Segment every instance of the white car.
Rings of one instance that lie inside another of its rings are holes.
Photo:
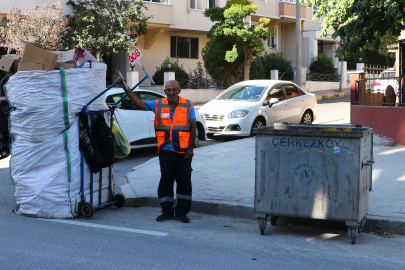
[[[154,129],[154,124],[155,114],[151,111],[139,110],[127,97],[120,102],[115,110],[115,118],[114,122],[122,131],[130,143],[132,149],[139,148],[156,146],[157,142]],[[197,148],[200,140],[206,140],[206,124],[204,116],[196,111],[197,133],[195,144]],[[107,105],[112,105],[121,99],[125,93],[123,89],[119,88],[113,88],[105,93]],[[134,91],[142,100],[153,101],[165,97],[164,95],[153,91],[138,89]]]
[[[387,71],[383,71],[379,76],[379,80],[378,78],[374,83],[374,92],[386,93],[385,92],[386,90],[389,85],[393,87],[394,91],[398,90],[397,89],[396,71],[392,70],[385,70]]]
[[[310,124],[317,118],[317,100],[315,95],[311,93],[307,93],[295,84],[288,81],[272,80],[252,80],[238,83],[229,88],[213,100],[200,107],[199,112],[205,116],[208,130],[206,134],[210,137],[216,134],[243,136],[248,136],[252,135],[252,129],[284,122],[299,124]]]

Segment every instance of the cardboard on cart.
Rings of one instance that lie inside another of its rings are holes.
[[[57,63],[69,62],[73,60],[74,60],[75,50],[76,49],[71,49],[73,50],[65,51],[50,51],[50,52],[58,55]]]
[[[13,65],[14,61],[15,60],[11,58],[6,56],[7,55],[3,55],[2,57],[1,55],[0,62],[0,70],[2,70],[8,72],[9,72]]]
[[[0,56],[0,70],[3,70],[12,74],[16,73],[18,68],[18,64],[21,60],[21,55],[13,54],[8,54],[6,55]]]
[[[40,63],[28,63],[20,62],[18,66],[18,71],[22,71],[39,70],[43,70],[44,68],[44,64]]]
[[[25,45],[21,61],[21,63],[36,63],[43,64],[43,70],[50,70],[48,71],[54,70],[55,65],[57,61],[58,55],[48,51],[41,49],[30,44],[25,44]]]
[[[57,62],[55,66],[55,70],[59,69],[59,67],[63,67],[64,69],[77,68],[77,66],[76,62],[72,61],[74,62],[63,63],[59,62]]]

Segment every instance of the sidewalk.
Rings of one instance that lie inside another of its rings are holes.
[[[250,138],[238,140],[195,149],[195,155],[193,159],[193,173],[192,177],[193,187],[193,206],[192,211],[213,214],[233,216],[248,218],[254,218],[255,159],[255,138]],[[366,228],[374,228],[378,226],[391,233],[405,234],[405,168],[403,164],[405,157],[405,146],[385,146],[392,144],[389,139],[375,135],[374,144],[374,161],[372,178],[373,184],[373,190],[370,194]],[[157,190],[160,177],[159,163],[157,156],[134,168],[132,172],[127,174],[128,184],[121,186],[121,190],[127,199],[127,206],[159,205]],[[328,124],[348,124],[349,118]]]

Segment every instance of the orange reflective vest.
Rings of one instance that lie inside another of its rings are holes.
[[[154,122],[155,132],[157,139],[158,152],[160,152],[162,145],[170,140],[171,140],[172,146],[175,152],[181,153],[185,153],[189,145],[190,135],[190,130],[189,121],[191,113],[193,102],[184,98],[179,97],[179,102],[175,110],[172,122],[170,115],[170,107],[167,98],[160,99],[156,102],[155,113],[155,120]]]

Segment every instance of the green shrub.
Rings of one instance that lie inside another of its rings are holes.
[[[251,62],[250,73],[251,74],[250,79],[270,79],[270,74],[271,70],[278,70],[279,72],[283,72],[292,73],[293,69],[291,65],[292,61],[287,60],[282,53],[279,52],[275,53],[266,54],[262,55],[258,56]]]
[[[309,67],[309,71],[310,73],[327,74],[335,74],[335,70],[332,58],[323,53],[321,53],[316,57],[312,57],[310,63]]]
[[[182,88],[186,88],[188,84],[189,76],[185,70],[184,70],[183,66],[179,64],[179,60],[178,59],[174,60],[167,57],[166,58],[163,62],[160,67],[156,67],[157,69],[155,73],[152,77],[156,85],[163,85],[164,83],[164,72],[168,72],[170,71],[175,72],[175,79],[180,83],[180,87]],[[171,64],[171,68],[169,69],[167,64]]]

